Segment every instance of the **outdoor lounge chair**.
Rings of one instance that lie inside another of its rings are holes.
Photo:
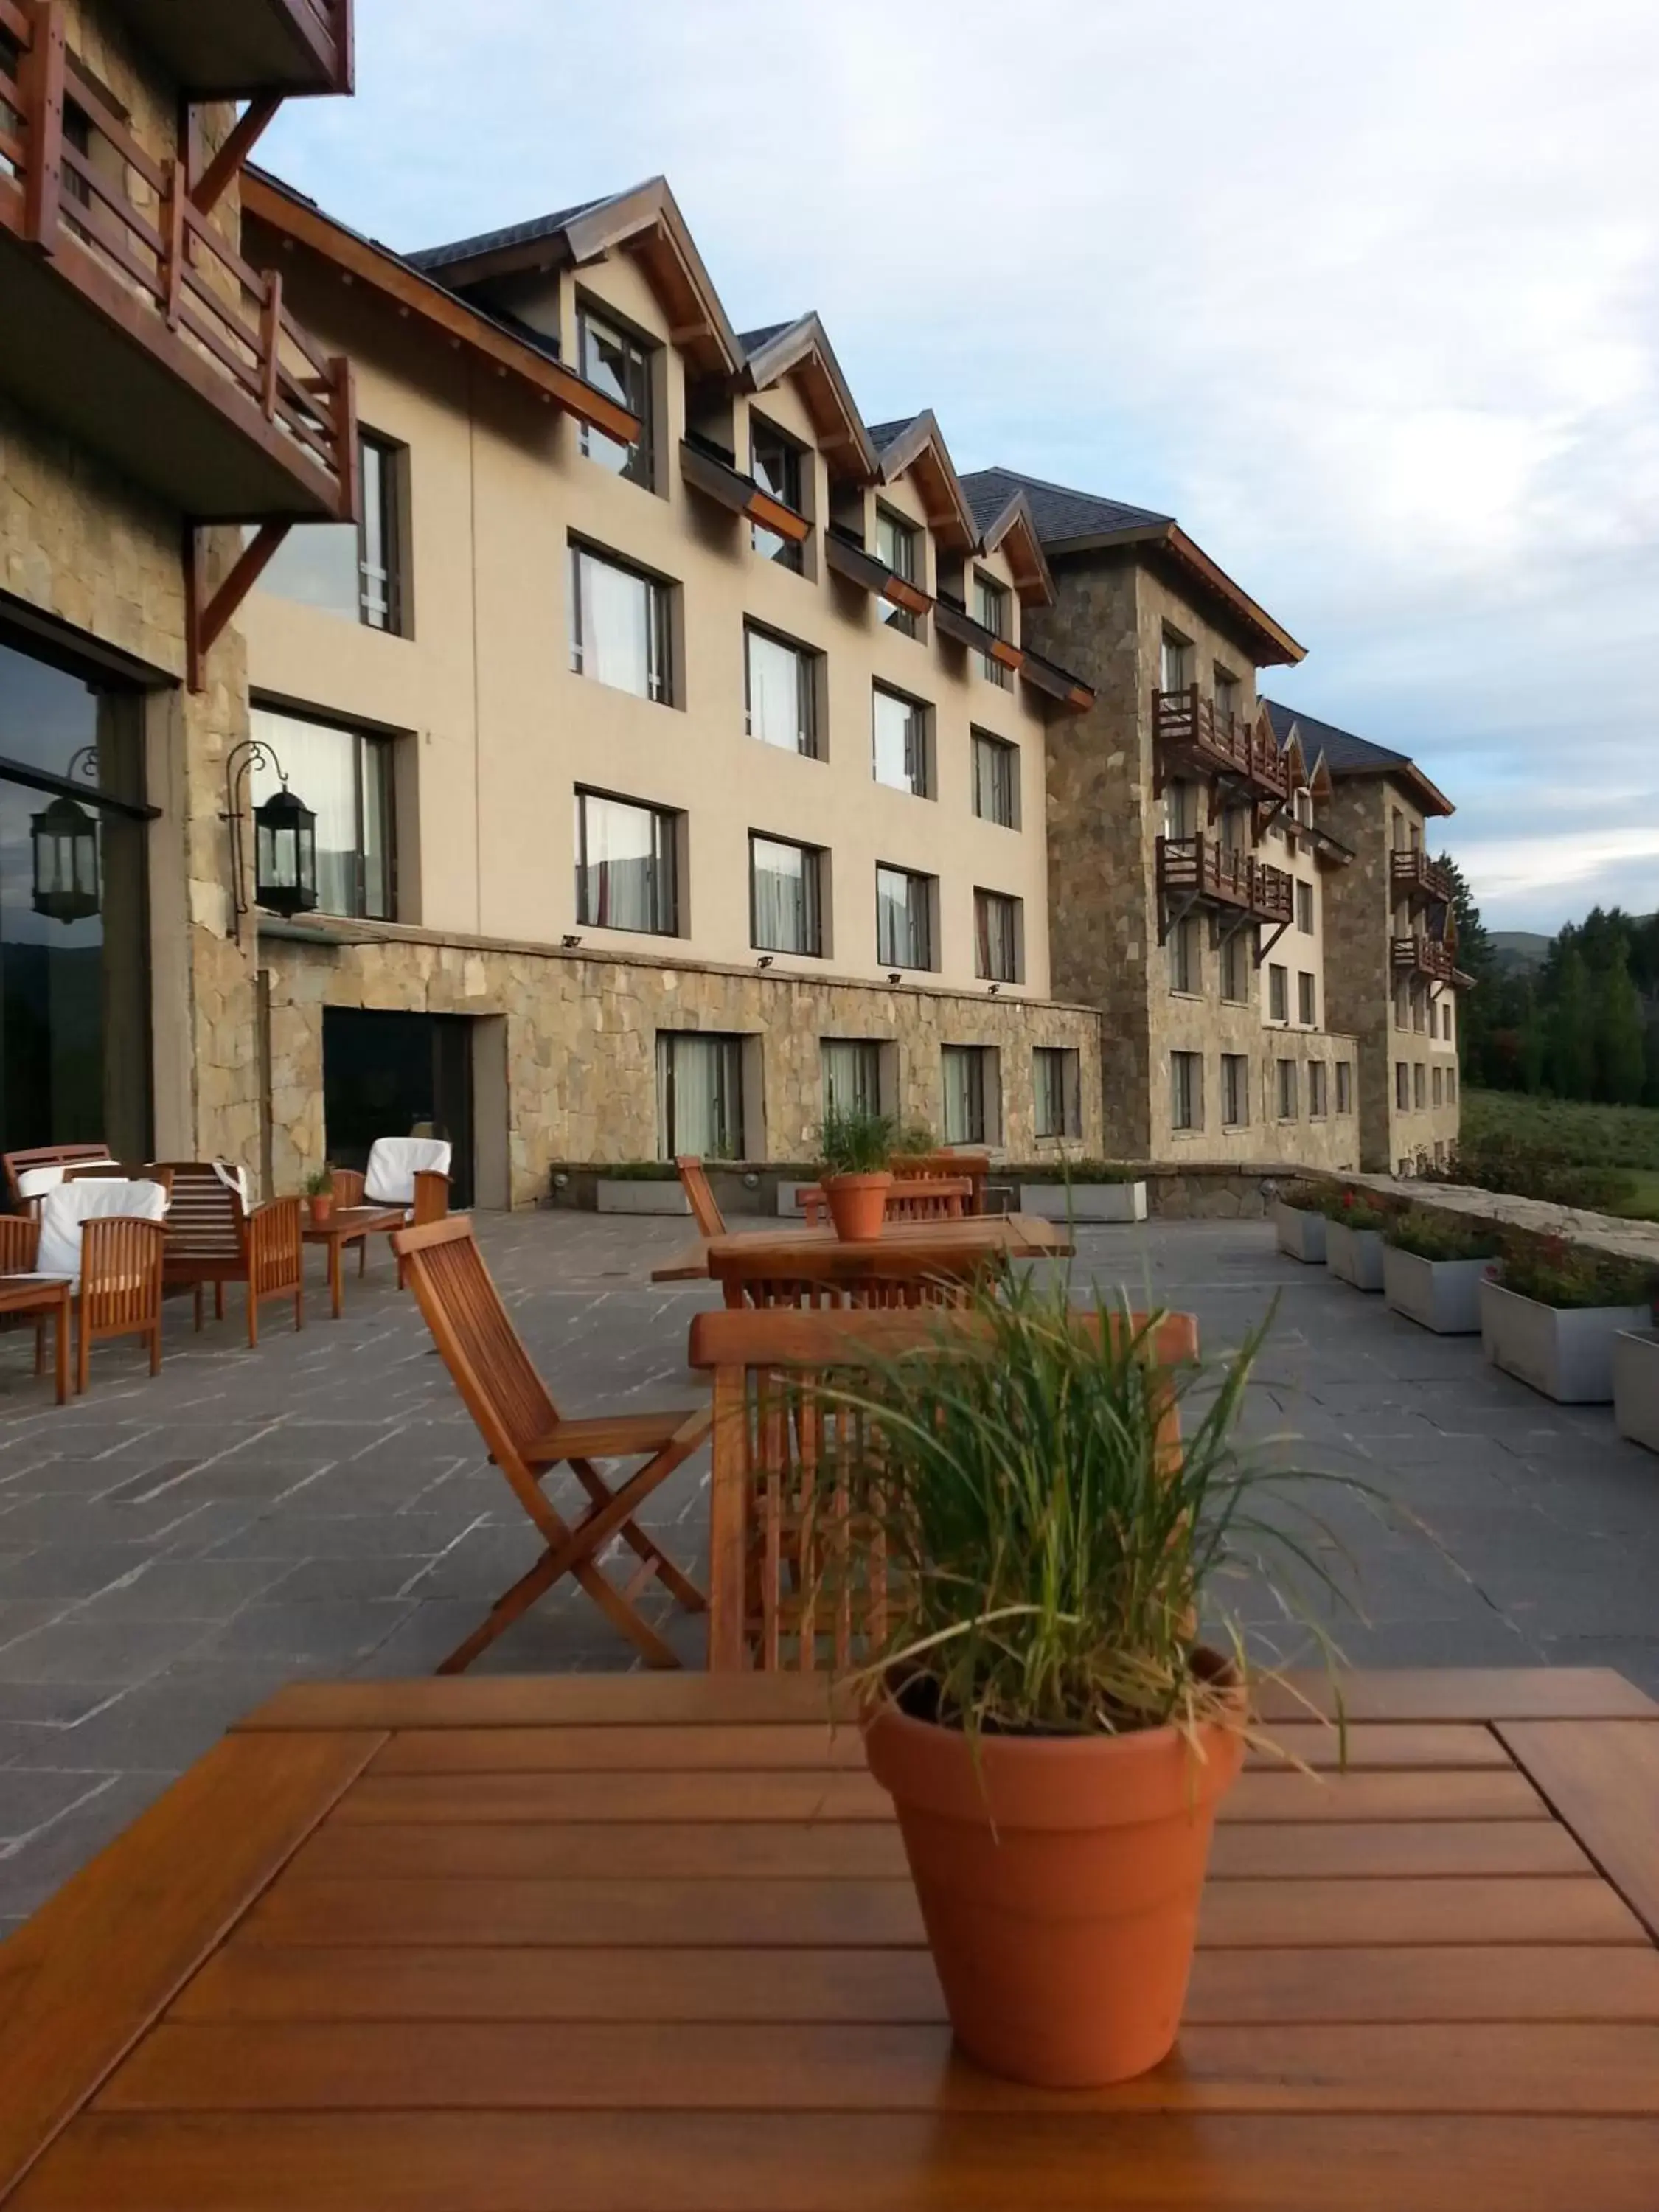
[[[167,1185],[164,1179],[131,1180],[101,1175],[70,1176],[41,1200],[35,1267],[42,1273],[66,1277],[72,1284],[76,1326],[75,1389],[83,1393],[88,1385],[91,1345],[95,1341],[132,1334],[147,1339],[151,1376],[159,1371],[161,1355],[161,1315]],[[37,1372],[43,1358],[41,1332],[37,1332]]]
[[[562,1417],[531,1361],[484,1265],[468,1216],[394,1231],[392,1242],[441,1356],[490,1453],[546,1547],[538,1562],[498,1599],[487,1618],[441,1664],[439,1673],[461,1672],[543,1595],[571,1576],[653,1667],[677,1668],[676,1654],[637,1610],[635,1600],[654,1578],[688,1611],[702,1611],[706,1598],[634,1518],[640,1506],[707,1438],[712,1417],[707,1407],[571,1420]],[[568,1465],[592,1504],[575,1524],[568,1523],[544,1494],[544,1477]],[[618,1589],[598,1562],[600,1552],[618,1535],[641,1562],[626,1587]],[[612,1457],[647,1462],[613,1492],[593,1462]]]

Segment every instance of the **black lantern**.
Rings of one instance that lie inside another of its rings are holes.
[[[96,915],[100,910],[98,825],[90,813],[73,799],[60,795],[32,817],[33,878],[33,908],[38,914],[68,925]]]
[[[269,769],[280,778],[282,788],[252,811],[254,828],[254,904],[286,918],[313,910],[317,905],[315,814],[289,790],[286,773],[272,749],[258,739],[247,739],[232,747],[226,762],[227,808],[224,817],[230,830],[234,905],[238,918],[247,910],[244,893],[245,872],[241,839],[242,799],[252,769]]]

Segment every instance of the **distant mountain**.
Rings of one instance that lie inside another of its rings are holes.
[[[1553,939],[1544,933],[1520,931],[1492,931],[1489,934],[1495,961],[1501,971],[1531,972],[1542,969]]]

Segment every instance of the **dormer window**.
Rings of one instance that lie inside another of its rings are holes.
[[[1012,641],[1012,596],[1006,588],[981,570],[975,570],[973,617],[984,628],[998,638]],[[986,678],[1005,689],[1012,688],[1012,672],[987,655],[981,655],[981,671]]]
[[[578,374],[638,418],[641,426],[641,439],[630,444],[619,441],[585,422],[580,428],[580,451],[616,473],[649,489],[654,489],[654,449],[652,395],[652,347],[583,303],[578,313]]]
[[[757,415],[750,414],[750,474],[761,489],[797,514],[804,513],[805,453],[798,443]],[[799,572],[803,568],[803,550],[800,542],[782,537],[757,523],[751,525],[753,549],[763,557]]]
[[[913,525],[885,507],[878,506],[876,516],[876,550],[878,557],[896,577],[921,587],[921,532]],[[914,638],[918,634],[918,620],[915,614],[885,599],[877,602],[879,617],[889,627]]]

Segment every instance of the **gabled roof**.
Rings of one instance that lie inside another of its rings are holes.
[[[790,322],[773,325],[742,336],[738,342],[745,356],[742,382],[751,391],[763,390],[792,375],[799,380],[821,447],[834,466],[865,483],[879,474],[877,453],[817,313],[810,313]]]
[[[880,481],[890,483],[908,473],[915,473],[929,528],[942,543],[957,551],[970,551],[979,541],[979,527],[950,456],[936,417],[931,409],[871,428],[868,434],[878,458]]]
[[[620,249],[634,252],[671,318],[672,339],[705,371],[736,374],[743,366],[744,355],[665,179],[659,175],[627,190],[463,240],[411,252],[404,257],[412,267],[440,276],[449,286],[465,291],[496,277],[550,266],[590,264]]]
[[[1190,538],[1173,517],[1066,487],[1000,466],[975,472],[963,480],[965,492],[982,516],[998,510],[1018,489],[1026,492],[1044,549],[1050,559],[1139,544],[1156,550],[1176,565],[1249,645],[1257,665],[1291,664],[1304,658],[1304,649]]]
[[[981,529],[980,548],[988,554],[1002,547],[1022,603],[1048,605],[1055,598],[1053,581],[1029,500],[1022,489],[1009,499],[994,519]]]
[[[1275,702],[1264,699],[1263,705],[1281,748],[1299,737],[1304,754],[1322,763],[1331,778],[1375,776],[1391,778],[1407,788],[1426,814],[1449,816],[1455,808],[1408,756]]]

